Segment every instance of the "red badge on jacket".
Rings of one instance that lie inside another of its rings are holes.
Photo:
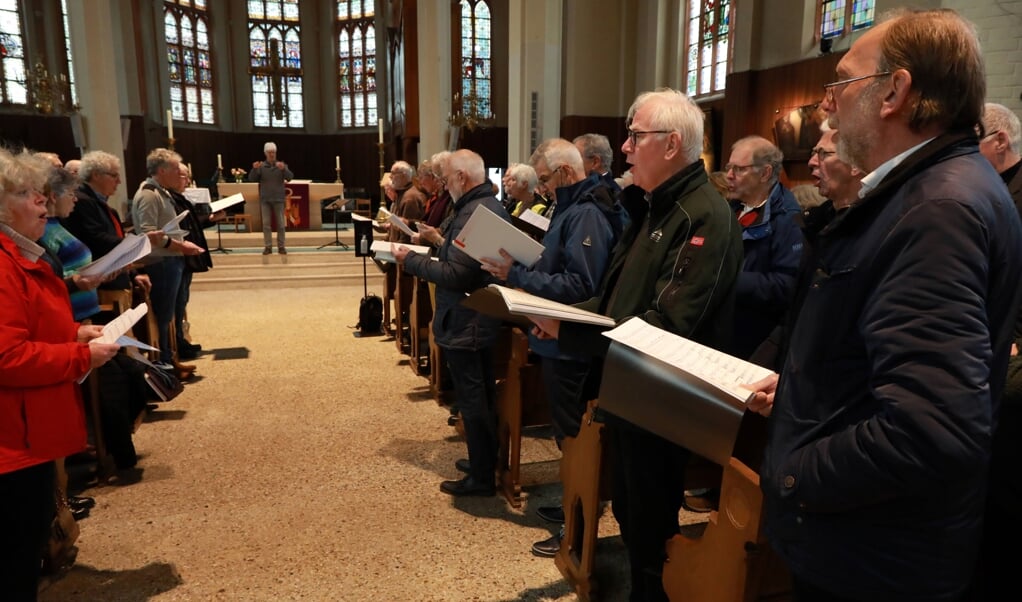
[[[692,237],[690,241],[693,246],[703,246],[704,242],[704,237],[698,236],[694,236],[696,237]]]

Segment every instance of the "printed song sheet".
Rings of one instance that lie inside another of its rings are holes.
[[[370,250],[374,253],[374,258],[382,262],[395,263],[397,262],[392,252],[391,247],[392,243],[388,241],[373,240]],[[423,255],[429,256],[431,250],[429,246],[414,245],[400,242],[400,246],[405,246],[410,250]]]
[[[121,242],[108,253],[80,269],[79,273],[86,276],[106,276],[141,259],[150,253],[151,245],[147,236],[131,234],[125,235]]]
[[[417,233],[413,230],[405,223],[403,219],[393,214],[391,214],[388,218],[393,227],[396,227],[406,234],[411,236]]]
[[[238,193],[210,203],[210,208],[212,214],[226,209],[236,204],[243,203],[245,199],[242,194]]]
[[[463,304],[484,314],[525,325],[526,322],[508,319],[508,314],[519,316],[536,316],[608,327],[612,327],[616,324],[612,318],[533,295],[524,291],[495,284],[491,284],[470,294]]]
[[[211,204],[211,199],[209,189],[202,187],[190,187],[185,189],[181,194],[193,204]]]
[[[99,343],[120,344],[119,339],[129,331],[139,319],[147,313],[148,309],[146,303],[141,303],[134,308],[128,309],[116,318],[102,327],[102,335],[88,342],[91,343]],[[90,370],[78,380],[79,384],[85,380],[91,371]]]
[[[483,258],[501,258],[499,251],[503,247],[516,261],[530,267],[538,260],[543,250],[542,245],[484,206],[480,205],[475,209],[467,222],[453,242],[454,245],[474,259],[479,260]]]
[[[605,336],[678,368],[704,381],[729,394],[744,404],[753,393],[740,385],[757,381],[770,375],[772,371],[658,328],[638,318],[632,318],[614,329],[603,333]]]

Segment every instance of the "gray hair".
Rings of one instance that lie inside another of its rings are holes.
[[[751,146],[752,150],[752,160],[755,165],[760,166],[766,166],[768,165],[772,167],[771,178],[771,183],[777,182],[780,175],[783,163],[783,152],[775,145],[768,140],[760,136],[752,135],[740,139],[733,144],[731,148],[733,150],[740,146]]]
[[[266,142],[264,145],[263,149],[264,153],[271,151],[276,151],[277,147],[275,143],[273,142]]]
[[[471,186],[477,186],[487,181],[487,176],[484,162],[481,156],[471,150],[463,149],[452,152],[447,162],[449,168],[453,171],[460,171],[465,174]]]
[[[106,152],[97,150],[88,152],[82,157],[79,171],[79,175],[82,181],[88,182],[92,179],[93,173],[114,172],[120,171],[121,167],[120,161],[116,156]]]
[[[683,151],[682,155],[687,165],[699,160],[703,149],[703,137],[705,116],[702,110],[687,96],[682,92],[668,88],[660,88],[654,91],[646,92],[639,95],[630,107],[626,121],[630,125],[635,113],[648,102],[655,103],[650,115],[649,128],[653,130],[666,130],[679,132],[682,139]]]
[[[393,179],[405,183],[410,184],[416,172],[414,168],[407,162],[399,160],[392,164],[390,171]]]
[[[552,172],[565,164],[570,167],[576,175],[585,176],[581,154],[574,144],[562,138],[552,138],[542,142],[531,155],[529,162],[534,168],[541,159]]]
[[[10,212],[6,199],[9,194],[26,187],[37,189],[42,189],[45,183],[47,172],[40,167],[40,163],[49,167],[49,161],[39,158],[33,159],[29,153],[23,152],[15,155],[5,148],[0,147],[0,223],[8,223],[10,219]]]
[[[611,170],[613,159],[613,151],[607,137],[601,134],[587,133],[574,138],[573,143],[581,146],[580,152],[584,158],[589,157],[593,157],[599,159],[601,166],[607,170]]]
[[[520,184],[525,184],[527,192],[533,193],[538,185],[538,179],[535,170],[531,165],[520,163],[513,163],[506,169],[506,175],[514,181]]]
[[[156,174],[159,169],[167,167],[174,163],[181,163],[182,157],[177,153],[165,148],[157,148],[150,152],[146,158],[146,166],[147,174],[151,176]]]
[[[1018,155],[1022,139],[1022,128],[1019,117],[1012,111],[1005,106],[997,103],[985,103],[982,122],[986,135],[999,131],[1004,132],[1008,138],[1010,150]]]

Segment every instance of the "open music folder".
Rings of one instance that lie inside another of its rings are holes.
[[[501,259],[499,250],[503,248],[508,253],[518,262],[531,267],[539,258],[544,248],[541,244],[481,204],[474,211],[452,244],[477,261],[484,258]]]
[[[688,449],[722,466],[727,466],[732,455],[747,401],[754,392],[741,386],[769,376],[772,371],[658,328],[639,318],[631,318],[613,330],[602,333],[613,340],[604,363],[598,406],[603,410]]]
[[[525,327],[531,327],[532,323],[527,316],[545,317],[566,321],[577,322],[612,328],[615,324],[614,320],[606,316],[533,295],[524,291],[495,284],[491,284],[486,287],[478,289],[467,296],[461,303],[469,308],[490,316]]]

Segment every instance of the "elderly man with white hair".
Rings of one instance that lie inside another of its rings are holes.
[[[277,228],[277,244],[279,254],[283,255],[287,253],[285,243],[285,183],[293,178],[293,174],[284,162],[277,160],[277,148],[274,142],[267,142],[264,146],[265,161],[255,161],[251,170],[248,175],[248,182],[258,182],[264,245],[263,255],[271,254],[272,245],[271,226],[271,211],[276,220]]]

